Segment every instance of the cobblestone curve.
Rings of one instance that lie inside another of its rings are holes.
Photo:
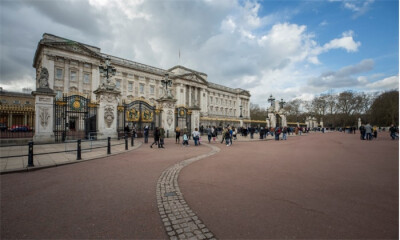
[[[163,171],[157,183],[157,187],[156,191],[158,207],[161,219],[164,225],[166,231],[171,240],[186,239],[194,240],[201,239],[217,239],[214,235],[194,212],[190,208],[184,199],[182,194],[178,185],[178,177],[181,170],[186,166],[201,159],[208,157],[217,153],[221,150],[218,147],[206,144],[203,144],[213,149],[208,153],[179,162]]]

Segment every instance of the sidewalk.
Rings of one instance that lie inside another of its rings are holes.
[[[0,156],[2,157],[22,155],[27,155],[25,156],[4,158],[0,158],[0,174],[12,172],[35,170],[37,169],[75,163],[113,155],[133,150],[139,147],[143,143],[135,139],[133,148],[129,138],[128,142],[128,150],[125,150],[125,143],[123,139],[119,140],[111,140],[111,154],[107,154],[107,140],[92,141],[86,141],[81,143],[81,160],[77,160],[77,141],[55,144],[33,145],[33,151],[34,155],[33,159],[34,167],[27,167],[28,163],[28,145],[4,147],[0,147]],[[49,153],[51,152],[59,152],[61,153],[45,154],[42,153]]]

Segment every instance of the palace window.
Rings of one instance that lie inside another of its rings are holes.
[[[70,74],[70,81],[76,81],[76,77],[77,73],[76,71],[71,71]]]
[[[140,93],[143,94],[144,94],[144,84],[140,84],[139,89]]]
[[[153,95],[154,95],[154,90],[155,88],[152,84],[150,87],[150,94]]]
[[[20,104],[20,101],[18,100],[14,100],[14,104]]]
[[[84,75],[83,81],[85,84],[89,84],[90,82],[90,74],[86,73]]]
[[[25,104],[29,105],[30,103],[30,101],[26,101]]]
[[[86,68],[91,68],[91,64],[85,63],[84,66]]]
[[[5,99],[1,99],[1,103],[4,104],[8,103],[7,102],[7,100]]]
[[[128,91],[133,91],[133,82],[129,82],[128,85]]]
[[[62,79],[63,77],[63,69],[59,68],[56,68],[56,79]]]
[[[119,89],[121,88],[121,80],[117,79],[116,82],[116,88]]]

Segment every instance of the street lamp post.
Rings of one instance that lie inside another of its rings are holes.
[[[283,108],[286,103],[286,102],[283,101],[283,99],[281,99],[280,103],[279,103],[281,108]]]
[[[274,102],[275,102],[275,98],[271,95],[273,94],[271,94],[268,100],[269,103],[270,101],[271,105],[272,107]]]

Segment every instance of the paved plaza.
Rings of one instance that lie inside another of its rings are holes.
[[[111,156],[82,156],[87,161],[34,171],[10,173],[1,175],[1,239],[90,239],[177,239],[181,238],[192,239],[350,239],[398,239],[398,174],[399,142],[390,140],[387,133],[380,133],[375,141],[360,141],[359,134],[329,133],[312,133],[302,136],[289,137],[287,141],[275,141],[270,138],[264,141],[241,138],[229,147],[218,142],[186,147],[176,144],[173,139],[166,139],[166,149],[149,148],[149,144],[142,144],[140,139],[135,142],[135,147]]]

